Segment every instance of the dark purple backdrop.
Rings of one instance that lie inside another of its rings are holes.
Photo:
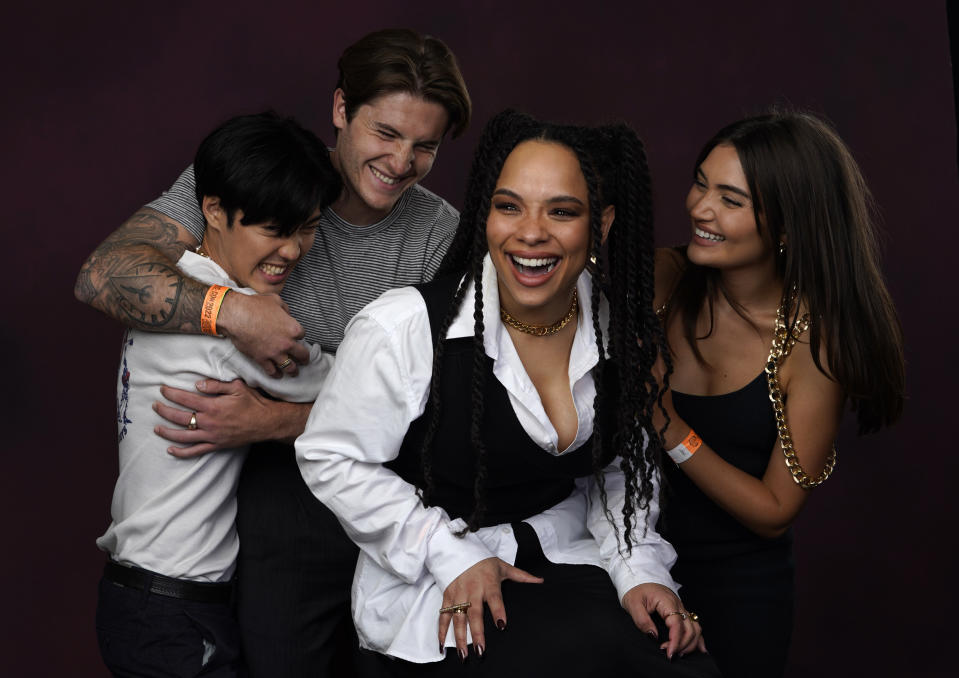
[[[337,56],[344,46],[376,27],[407,26],[442,37],[455,50],[475,101],[475,123],[464,138],[444,144],[427,186],[459,205],[471,150],[486,117],[505,106],[516,106],[542,116],[588,122],[619,118],[630,122],[647,141],[656,188],[659,243],[681,243],[689,227],[682,206],[695,153],[722,124],[780,101],[829,116],[857,156],[882,208],[887,235],[885,269],[906,330],[910,396],[904,419],[894,429],[862,440],[844,433],[836,475],[815,494],[797,525],[798,615],[789,676],[946,676],[953,642],[954,570],[946,545],[957,532],[957,512],[944,496],[959,478],[959,464],[951,434],[954,316],[951,254],[958,224],[956,146],[945,3],[880,1],[777,3],[626,3],[614,10],[602,3],[364,2],[324,8],[309,2],[244,2],[85,3],[58,1],[4,9],[2,34],[3,219],[14,246],[1,331],[8,382],[1,404],[8,443],[1,477],[3,618],[0,634],[0,673],[7,676],[102,676],[93,624],[96,583],[104,560],[93,541],[106,528],[116,467],[114,394],[120,327],[72,299],[73,279],[87,253],[127,216],[174,180],[207,130],[230,115],[271,107],[293,115],[331,141],[330,106]]]

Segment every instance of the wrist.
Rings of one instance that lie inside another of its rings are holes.
[[[230,338],[235,335],[233,331],[237,325],[239,319],[243,312],[242,309],[243,301],[246,295],[239,293],[232,293],[224,296],[221,302],[216,320],[216,329],[219,336]]]
[[[270,409],[271,413],[268,439],[276,440],[283,443],[292,444],[303,432],[312,407],[312,403],[292,403],[284,401],[270,401]]]
[[[682,440],[678,444],[669,447],[665,450],[667,455],[678,465],[687,461],[699,450],[702,445],[702,440],[690,427],[688,432]]]

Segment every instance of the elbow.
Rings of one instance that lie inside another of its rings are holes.
[[[88,268],[89,262],[85,262],[83,267],[77,277],[74,287],[74,297],[83,304],[91,305],[96,295],[96,291],[91,283]]]
[[[780,537],[786,533],[790,526],[788,523],[783,525],[756,525],[749,527],[753,532],[759,536],[766,539],[775,539]]]

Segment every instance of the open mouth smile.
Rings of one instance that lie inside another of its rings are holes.
[[[262,263],[257,267],[265,274],[273,277],[282,275],[289,269],[289,265],[282,265],[267,263]]]
[[[369,165],[371,172],[375,178],[387,185],[392,186],[399,184],[403,179],[403,177],[392,177],[383,173],[371,165]]]
[[[559,257],[544,257],[534,258],[522,257],[514,255],[508,255],[513,264],[519,273],[532,276],[545,275],[552,271],[555,267],[559,260]]]
[[[726,238],[720,235],[711,233],[697,227],[694,227],[694,234],[699,237],[708,240],[716,242],[720,242],[725,240]]]

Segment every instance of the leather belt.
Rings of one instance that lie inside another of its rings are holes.
[[[214,603],[229,603],[232,597],[233,583],[206,583],[172,578],[140,568],[121,565],[109,559],[104,569],[104,578],[112,583],[138,590],[148,590],[152,593],[169,597],[197,602]]]

